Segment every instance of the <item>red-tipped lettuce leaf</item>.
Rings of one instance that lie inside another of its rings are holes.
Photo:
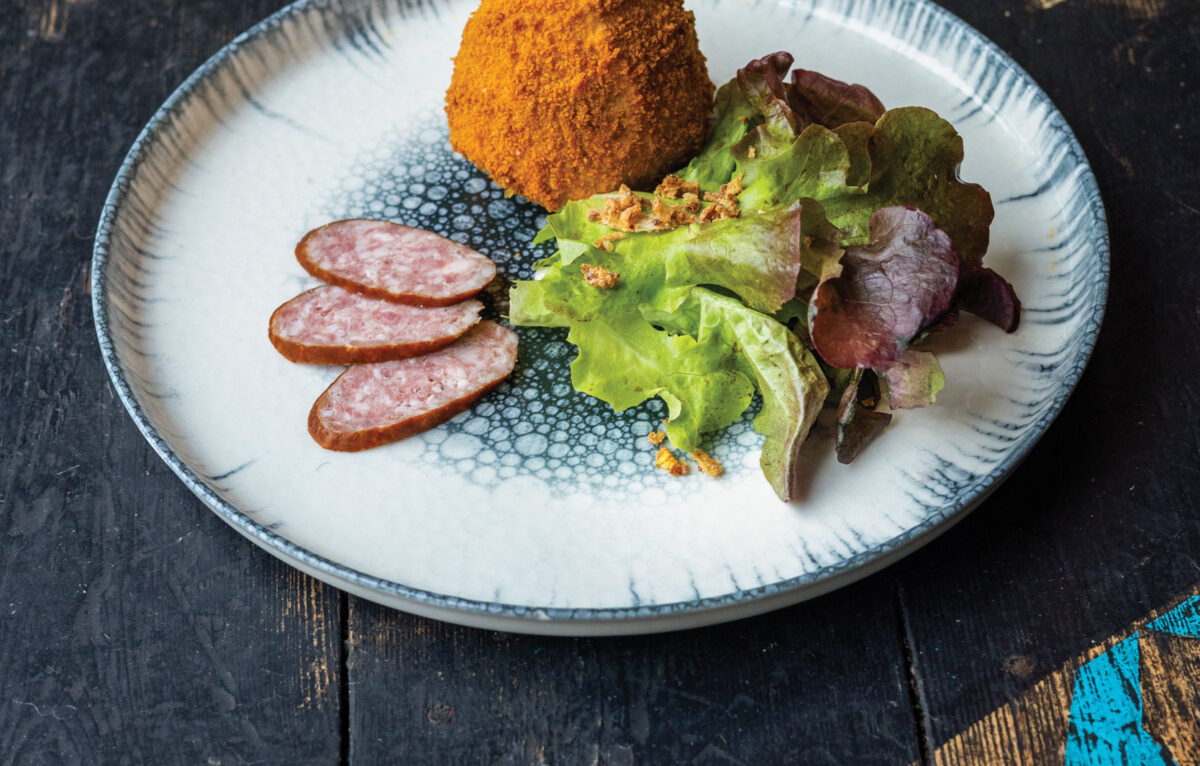
[[[750,62],[737,72],[737,81],[748,103],[760,112],[764,121],[757,131],[765,134],[763,143],[782,149],[793,141],[802,128],[801,121],[788,102],[788,89],[783,80],[793,60],[792,56],[785,52],[778,52]]]
[[[840,399],[838,411],[836,439],[836,453],[839,463],[849,464],[876,438],[891,421],[892,414],[874,411],[873,407],[878,399],[878,380],[872,371],[859,369],[854,371],[851,378]]]
[[[988,247],[990,225],[994,217],[994,210],[989,193],[979,185],[960,181],[957,173],[964,156],[963,141],[951,124],[930,110],[917,107],[905,107],[888,111],[877,122],[869,143],[871,178],[865,194],[844,196],[837,199],[822,199],[832,222],[847,232],[846,244],[860,244],[866,240],[868,220],[874,211],[884,207],[900,205],[918,207],[932,217],[940,228],[950,236],[955,251],[968,266],[979,266]]]
[[[818,353],[829,365],[844,368],[886,368],[898,359],[912,339],[926,326],[950,307],[957,283],[959,262],[950,245],[950,238],[924,213],[913,208],[893,207],[878,210],[870,219],[871,240],[867,245],[848,248],[842,259],[842,274],[817,286],[810,306],[809,327]]]
[[[885,112],[884,105],[867,87],[857,84],[849,84],[809,70],[797,69],[792,72],[792,81],[788,91],[789,103],[793,111],[808,121],[833,129],[849,123],[862,122],[874,124]]]
[[[847,175],[846,183],[848,187],[856,188],[865,187],[869,182],[871,174],[871,160],[869,151],[870,139],[874,131],[874,123],[853,122],[836,127],[834,131],[847,149],[850,165]]]
[[[995,324],[1008,333],[1014,332],[1019,326],[1021,311],[1021,304],[1011,284],[997,273],[988,268],[964,268],[960,276],[956,305],[960,308],[974,314]]]
[[[945,376],[935,355],[929,352],[908,349],[890,366],[881,372],[887,382],[890,406],[894,409],[911,409],[927,407],[933,404],[938,393],[945,387]]]

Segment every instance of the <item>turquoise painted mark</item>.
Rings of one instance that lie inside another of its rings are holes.
[[[1065,766],[1178,766],[1169,754],[1142,726],[1143,706],[1140,686],[1138,633],[1137,632],[1079,668],[1073,690],[1065,755]]]
[[[1189,637],[1200,638],[1200,596],[1192,596],[1168,612],[1152,622],[1148,623],[1146,627],[1154,631]]]

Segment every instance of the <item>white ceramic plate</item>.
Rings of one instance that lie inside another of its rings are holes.
[[[361,454],[322,451],[306,434],[307,410],[339,370],[285,362],[266,340],[266,322],[275,307],[316,283],[295,263],[292,247],[307,230],[331,220],[355,216],[381,217],[446,233],[493,257],[509,278],[529,277],[539,209],[504,196],[484,175],[449,150],[441,105],[461,30],[473,1],[298,2],[240,36],[185,82],[144,129],[117,178],[98,229],[93,271],[95,317],[102,350],[115,387],[150,443],[193,492],[236,529],[283,560],[350,592],[409,611],[469,625],[537,633],[604,634],[668,630],[733,619],[800,601],[866,575],[926,542],[982,500],[1021,460],[1062,407],[1095,343],[1107,288],[1108,256],[1103,210],[1087,162],[1061,115],[1021,69],[967,25],[925,0],[693,0],[700,41],[718,85],[752,58],[790,49],[801,66],[869,85],[888,106],[924,105],[951,119],[966,139],[964,178],[985,184],[998,204],[988,264],[1012,280],[1026,306],[1022,327],[1014,336],[968,319],[940,341],[949,384],[934,408],[903,413],[852,467],[835,463],[829,443],[813,443],[807,490],[798,505],[779,503],[757,468],[759,439],[744,420],[717,437],[710,449],[729,469],[725,477],[675,479],[651,467],[653,450],[644,438],[662,412],[652,405],[618,415],[569,388],[570,350],[557,330],[521,329],[521,361],[515,378],[471,411],[420,437]]]

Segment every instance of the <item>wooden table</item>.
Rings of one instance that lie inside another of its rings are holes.
[[[699,764],[1120,763],[1095,702],[1133,719],[1128,763],[1159,763],[1165,747],[1180,764],[1200,762],[1200,639],[1183,637],[1196,623],[1192,600],[1148,628],[1142,623],[1196,593],[1200,562],[1200,6],[1190,0],[944,0],[1029,70],[1066,114],[1094,165],[1108,210],[1113,241],[1112,289],[1105,326],[1089,369],[1060,419],[1013,477],[966,521],[922,551],[857,585],[767,616],[709,629],[633,639],[565,640],[513,636],[447,626],[377,607],[302,576],[240,538],[187,491],[141,438],[107,381],[92,328],[88,270],[96,219],[115,171],[139,129],[175,86],[215,49],[281,4],[279,0],[17,0],[0,11],[0,355],[0,763],[314,763]]]

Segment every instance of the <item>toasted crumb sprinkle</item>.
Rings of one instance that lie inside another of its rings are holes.
[[[655,228],[662,229],[674,228],[680,225],[685,225],[695,222],[695,216],[686,208],[689,206],[676,206],[668,204],[661,199],[655,198],[652,204],[652,212],[655,217],[652,222]]]
[[[619,228],[625,231],[636,231],[640,222],[644,219],[645,215],[640,202],[637,205],[625,208],[621,212],[618,217],[619,223]]]
[[[686,182],[674,175],[667,175],[655,190],[654,194],[667,199],[678,199],[687,194],[699,195],[700,191],[699,184],[692,182]]]
[[[602,236],[592,244],[596,247],[607,252],[611,252],[614,242],[623,238],[626,236],[624,232],[615,232]]]
[[[628,232],[636,231],[638,225],[645,216],[642,206],[642,199],[633,193],[627,185],[622,184],[617,194],[606,199],[604,207],[598,214],[597,219],[592,219],[589,212],[589,220],[597,220],[608,227]]]
[[[617,231],[595,240],[594,245],[602,250],[611,250],[611,243],[626,233],[670,230],[695,223],[705,223],[739,216],[737,197],[743,191],[742,176],[738,176],[715,192],[702,193],[698,184],[684,181],[677,176],[669,175],[656,187],[654,198],[647,199],[637,195],[624,183],[616,193],[605,198],[603,209],[590,209],[587,214],[588,221],[598,222]],[[667,200],[679,200],[683,204],[670,204]]]
[[[742,176],[739,175],[723,186],[716,192],[709,192],[704,194],[704,200],[714,203],[703,211],[698,218],[701,223],[728,218],[735,218],[740,215],[737,198],[743,190],[742,183]]]
[[[655,463],[656,467],[666,471],[673,476],[683,476],[689,474],[689,468],[687,464],[682,462],[677,459],[670,449],[664,446],[659,449],[656,455]]]
[[[660,446],[667,436],[661,431],[655,431],[650,433],[647,437],[651,444],[655,446]]]
[[[592,286],[601,289],[611,289],[617,285],[619,278],[619,274],[599,266],[585,263],[581,265],[581,271],[586,282]]]
[[[713,477],[717,477],[723,474],[724,470],[722,464],[716,459],[701,450],[697,450],[692,453],[692,457],[697,463],[700,471]]]
[[[748,149],[748,158],[753,159],[756,157],[756,150],[753,146]]]

